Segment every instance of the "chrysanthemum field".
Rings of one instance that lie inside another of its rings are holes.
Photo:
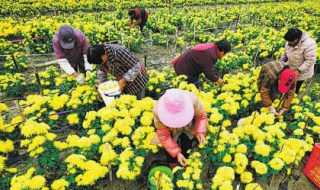
[[[159,189],[218,189],[222,190],[237,189],[253,190],[268,189],[278,189],[280,181],[289,180],[289,189],[318,189],[308,179],[300,180],[303,176],[302,170],[315,144],[320,142],[320,52],[318,47],[316,72],[312,79],[305,82],[299,95],[295,95],[290,108],[281,118],[275,118],[266,107],[259,112],[255,111],[255,104],[261,100],[257,87],[257,78],[262,65],[269,61],[277,60],[283,55],[285,42],[283,37],[288,27],[298,27],[312,36],[320,45],[320,2],[316,0],[208,0],[136,1],[116,0],[100,1],[85,0],[56,1],[50,0],[18,1],[8,0],[2,4],[0,12],[0,148],[0,189],[24,190],[45,189],[59,190],[68,189],[148,189],[147,176],[152,166],[150,160],[165,162],[163,147],[159,144],[154,145],[149,143],[156,134],[153,118],[152,109],[159,97],[169,88],[177,88],[192,91],[199,97],[208,116],[207,140],[206,144],[195,144],[188,161],[188,167],[178,167],[174,169],[174,180],[164,177]],[[85,34],[91,45],[102,43],[114,42],[126,47],[145,63],[150,76],[146,89],[146,97],[139,101],[135,96],[123,95],[106,107],[100,108],[101,100],[96,89],[97,77],[94,71],[87,74],[85,85],[79,85],[73,77],[63,73],[57,64],[48,62],[55,60],[51,44],[52,36],[62,24],[68,24],[80,30]],[[196,44],[217,41],[226,38],[232,43],[232,52],[215,64],[215,70],[226,83],[220,87],[201,76],[202,85],[199,91],[194,85],[187,83],[184,76],[176,77],[170,60]],[[137,28],[130,28],[127,10],[133,7],[144,7],[151,12],[143,36]],[[275,100],[274,107],[278,108],[281,101]],[[242,124],[237,122],[242,118],[246,118]],[[159,179],[159,173],[153,177]]]

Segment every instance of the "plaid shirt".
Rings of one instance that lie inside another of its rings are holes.
[[[258,89],[261,95],[261,99],[262,101],[265,106],[271,106],[274,99],[282,97],[281,96],[281,94],[278,90],[278,77],[280,73],[283,69],[283,67],[287,65],[287,63],[280,61],[273,61],[263,65],[258,78]],[[290,89],[284,96],[282,108],[289,108],[293,97],[294,95],[295,88],[295,84],[293,84]]]
[[[149,76],[145,68],[139,63],[138,59],[133,56],[127,49],[121,46],[112,44],[105,44],[106,53],[108,57],[108,67],[104,64],[97,65],[99,69],[98,74],[99,82],[103,82],[107,80],[106,76],[105,78],[101,77],[101,75],[107,76],[102,72],[109,73],[118,79],[125,78],[128,83],[124,89],[124,93],[133,95],[137,95],[145,86],[148,81]]]

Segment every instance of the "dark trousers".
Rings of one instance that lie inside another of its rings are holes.
[[[196,88],[200,90],[201,84],[199,76],[198,78],[194,79],[193,81],[191,80],[187,80],[187,83],[189,84],[193,84],[197,87]]]
[[[139,25],[141,33],[142,31],[143,33],[143,29],[146,24],[146,23],[148,19],[148,12],[145,12],[145,16],[142,20],[142,21]]]
[[[80,63],[72,64],[71,65],[75,71],[79,73],[83,73],[85,76],[86,72],[84,64],[84,62],[78,62]]]
[[[138,100],[140,100],[145,97],[145,87],[137,94],[136,95]]]
[[[146,22],[144,22],[140,24],[139,27],[141,32],[143,32],[143,29],[146,24]]]
[[[193,82],[194,84],[197,88],[198,89],[200,89],[201,85],[200,78],[198,78]]]
[[[301,87],[304,81],[297,81],[296,85],[296,89],[295,93],[298,94]]]
[[[178,136],[178,140],[177,142],[180,147],[182,151],[181,153],[187,158],[189,157],[188,150],[192,148],[192,141],[194,140],[190,140],[188,136],[184,133],[181,133],[179,137]],[[170,154],[166,152],[167,162],[170,163],[177,163],[177,158],[173,158]]]

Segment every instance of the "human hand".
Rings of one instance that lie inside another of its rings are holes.
[[[282,116],[287,109],[286,108],[282,108],[279,112],[277,116],[279,118]]]
[[[179,165],[186,166],[187,164],[187,160],[182,153],[178,153],[177,157],[177,161],[181,164]]]
[[[201,142],[202,144],[206,142],[205,135],[201,133],[199,133],[195,134],[196,137],[200,144]]]
[[[215,82],[216,84],[221,85],[224,83],[223,79],[219,78],[218,81]]]
[[[76,78],[76,79],[79,84],[84,84],[85,83],[85,79],[82,75],[78,75]]]
[[[278,114],[277,113],[276,109],[272,106],[270,106],[269,109],[270,113],[274,115],[274,116]]]
[[[124,87],[125,89],[126,83],[126,79],[125,78],[121,78],[118,82],[120,89],[118,90],[123,91]]]

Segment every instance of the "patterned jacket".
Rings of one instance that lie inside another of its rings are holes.
[[[310,37],[307,33],[303,33],[300,42],[294,47],[289,46],[287,42],[285,46],[286,50],[286,51],[284,55],[280,60],[280,61],[284,61],[288,63],[293,70],[298,70],[301,72],[300,73],[297,80],[299,81],[304,80],[310,79],[314,74],[314,66],[316,62],[316,47],[317,49],[316,41]]]
[[[287,63],[280,61],[273,61],[263,65],[258,78],[258,89],[261,95],[261,99],[262,103],[266,106],[271,106],[274,99],[279,98],[280,98],[281,94],[278,90],[278,77],[280,73],[283,69],[283,67],[287,65]],[[294,96],[296,83],[294,83],[291,87],[289,91],[285,94],[284,95],[282,107],[288,109]]]
[[[121,46],[112,44],[105,44],[105,48],[108,59],[108,67],[104,64],[97,65],[99,69],[98,74],[99,83],[103,82],[107,80],[106,75],[108,72],[118,80],[122,78],[126,78],[127,84],[124,89],[124,93],[133,95],[137,95],[145,86],[148,81],[149,76],[145,68],[139,63],[138,59],[133,56],[127,49]]]

